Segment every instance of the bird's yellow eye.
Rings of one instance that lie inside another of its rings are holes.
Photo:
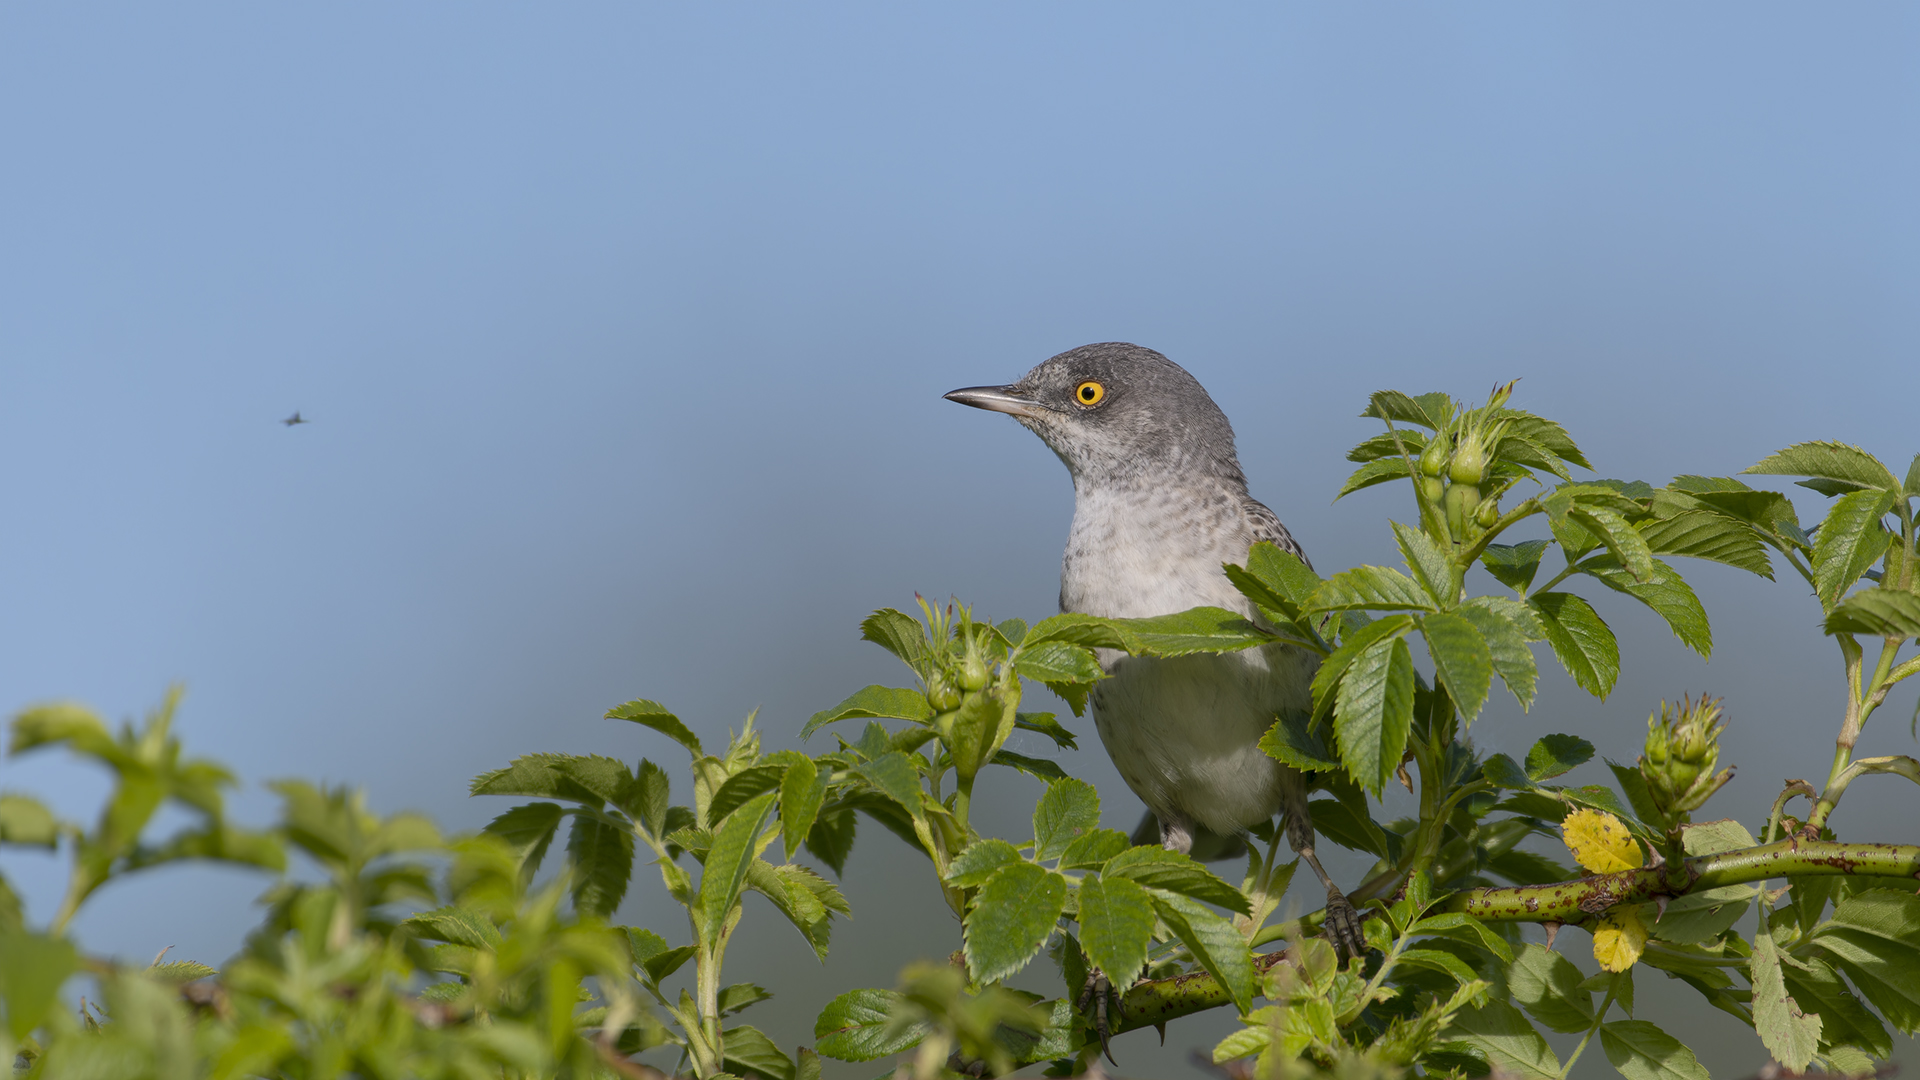
[[[1078,403],[1083,406],[1093,406],[1098,404],[1104,399],[1105,393],[1104,387],[1100,382],[1088,380],[1078,385],[1075,392],[1075,397]]]

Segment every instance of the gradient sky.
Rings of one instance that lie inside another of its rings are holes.
[[[652,696],[715,736],[757,707],[772,745],[791,745],[802,718],[864,684],[905,677],[855,626],[871,608],[953,593],[995,618],[1051,613],[1071,488],[1053,455],[1010,422],[940,401],[951,387],[1009,380],[1048,355],[1093,340],[1131,340],[1160,349],[1198,375],[1235,420],[1247,473],[1324,571],[1394,558],[1385,518],[1408,510],[1398,490],[1333,503],[1368,391],[1386,387],[1473,395],[1520,375],[1517,404],[1565,422],[1603,475],[1663,482],[1676,472],[1729,473],[1803,438],[1856,441],[1902,471],[1914,450],[1920,323],[1920,12],[1896,3],[1621,5],[528,5],[414,4],[4,5],[0,15],[0,706],[71,696],[127,717],[186,683],[180,733],[248,778],[237,813],[269,820],[262,779],[295,775],[363,785],[381,809],[420,808],[469,829],[510,804],[464,797],[469,777],[532,749],[680,758],[664,738],[597,718],[611,703]],[[1785,776],[1818,776],[1836,724],[1840,678],[1804,587],[1687,564],[1716,624],[1712,664],[1685,652],[1653,617],[1606,594],[1598,604],[1626,639],[1626,675],[1605,704],[1550,676],[1531,716],[1498,704],[1474,731],[1484,747],[1514,751],[1547,731],[1572,731],[1631,761],[1651,706],[1689,690],[1726,694],[1739,777],[1714,806],[1755,823]],[[819,1001],[957,944],[923,868],[871,828],[848,871],[855,921],[823,973],[768,910],[754,913],[727,974],[789,992],[755,1014],[781,1044],[807,1043]],[[236,945],[264,879],[235,871],[169,870],[104,891],[76,927],[90,948],[217,961]],[[1641,1004],[1677,1016],[1715,1074],[1755,1067],[1765,1055],[1738,1024],[1643,975]],[[1914,794],[1890,781],[1857,786],[1834,821],[1843,834],[1913,840]],[[90,818],[104,787],[94,774],[35,756],[0,766],[0,781]],[[1167,1076],[1234,1022],[1216,1015],[1116,1044],[1128,1071]],[[1084,749],[1063,762],[1105,790],[1110,823],[1129,828],[1138,811],[1083,721]],[[1863,753],[1911,752],[1909,687],[1867,732]],[[59,887],[49,860],[4,859],[43,920]],[[685,934],[644,877],[622,917]],[[1005,806],[1031,806],[1032,785],[1009,780]]]

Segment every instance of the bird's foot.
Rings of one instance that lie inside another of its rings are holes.
[[[1356,909],[1338,888],[1330,884],[1328,888],[1327,902],[1323,924],[1323,933],[1348,960],[1357,960],[1365,955],[1367,948],[1361,926],[1361,918]]]
[[[1090,970],[1076,1003],[1076,1009],[1084,1016],[1090,1014],[1102,1053],[1108,1061],[1117,1064],[1110,1051],[1111,1026],[1109,1019],[1109,1011],[1117,1013],[1120,1007],[1120,992],[1114,987],[1106,974],[1096,967]]]

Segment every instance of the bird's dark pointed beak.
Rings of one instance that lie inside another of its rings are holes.
[[[1005,413],[1016,416],[1043,417],[1049,410],[1041,403],[1014,393],[1012,386],[982,386],[957,389],[944,395],[945,399],[976,408]]]

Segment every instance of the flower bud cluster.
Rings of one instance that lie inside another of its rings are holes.
[[[1501,406],[1511,397],[1513,382],[1494,388],[1485,407],[1464,412],[1429,441],[1420,458],[1416,480],[1422,499],[1439,511],[1451,537],[1457,542],[1467,542],[1499,520],[1499,494],[1506,489],[1494,476],[1494,465],[1509,421],[1496,418]]]
[[[950,624],[951,613],[929,610],[935,640],[947,640],[950,647],[933,651],[926,674],[926,696],[935,713],[932,723],[963,782],[970,784],[973,776],[993,758],[1013,730],[1021,692],[1020,681],[1008,664],[997,665],[986,644],[992,629],[973,624],[967,611],[960,611],[958,625]]]
[[[1732,767],[1715,773],[1719,751],[1718,740],[1725,723],[1720,700],[1704,696],[1684,699],[1673,707],[1663,701],[1660,709],[1649,716],[1647,737],[1639,768],[1654,806],[1671,822],[1682,823],[1690,812],[1702,806],[1733,774]]]

